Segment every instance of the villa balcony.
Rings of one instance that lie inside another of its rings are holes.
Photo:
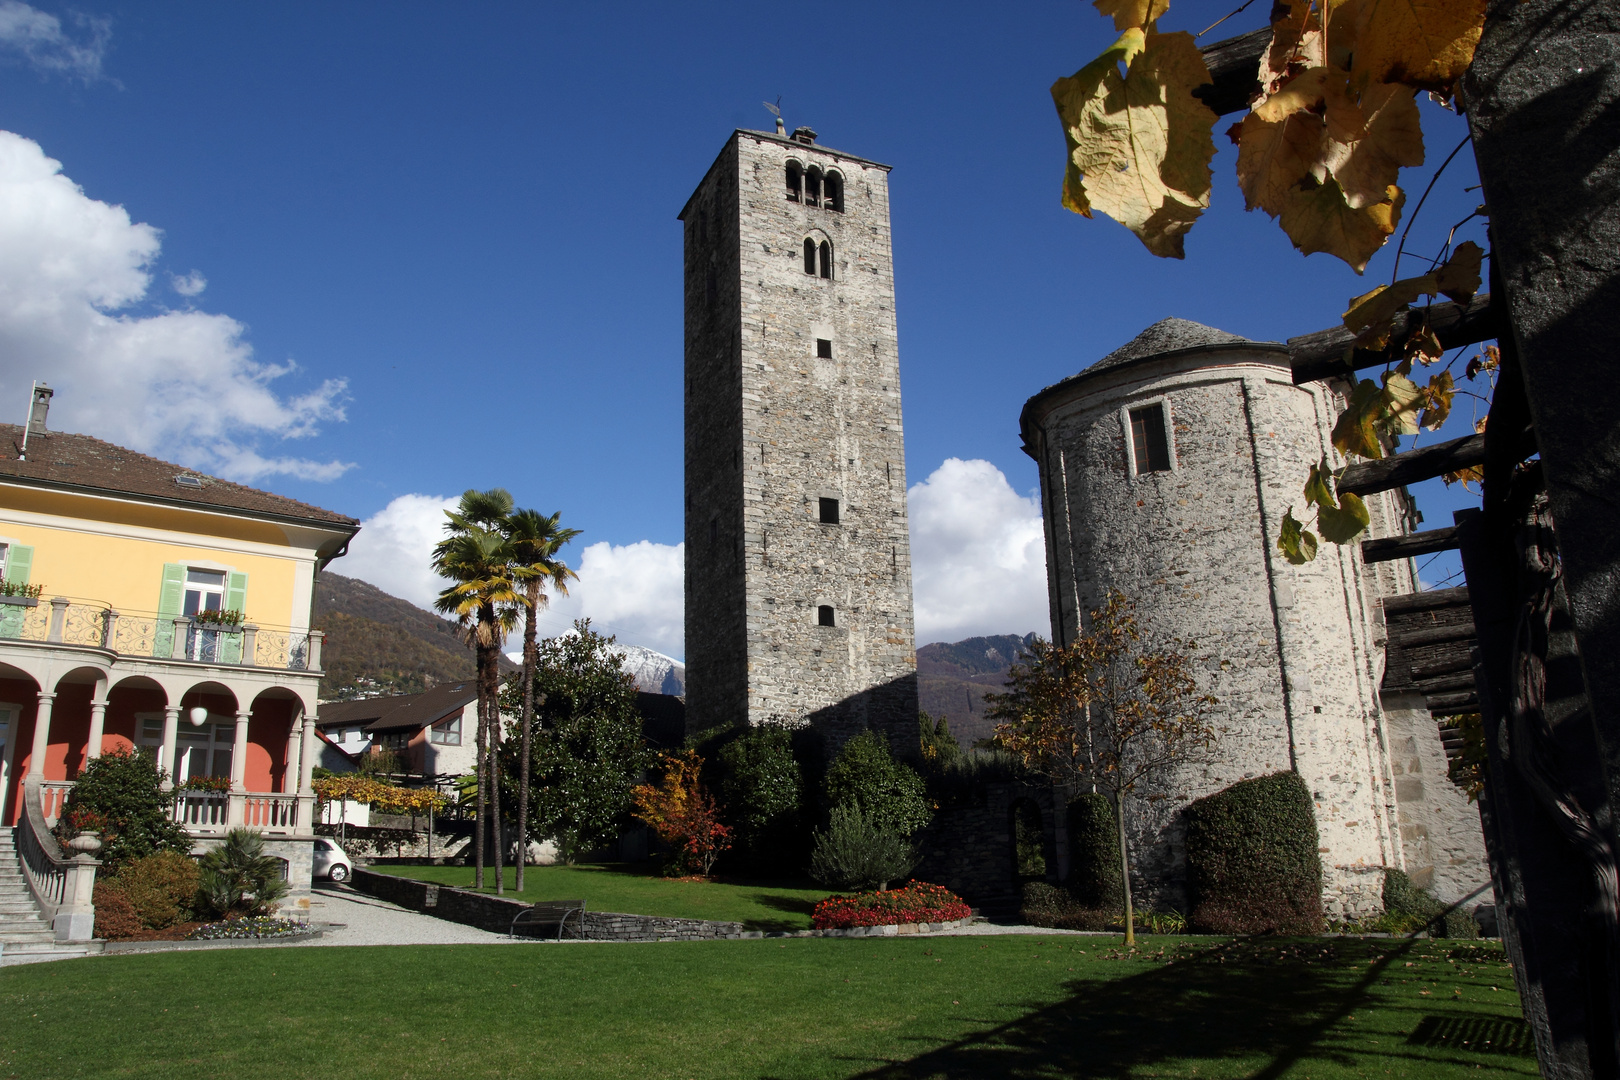
[[[307,836],[313,832],[313,794],[207,791],[177,788],[173,793],[173,817],[195,840],[224,836],[231,828],[246,827],[268,836]],[[47,824],[54,829],[73,782],[45,780],[40,782],[41,812]]]
[[[290,671],[320,671],[322,631],[259,623],[230,626],[202,623],[186,616],[134,611],[117,611],[104,602],[59,596],[40,600],[0,595],[0,647],[9,642],[99,650],[122,658],[185,662]]]

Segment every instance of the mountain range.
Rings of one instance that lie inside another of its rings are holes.
[[[932,643],[917,649],[920,708],[935,717],[947,717],[951,731],[964,747],[991,735],[995,723],[986,715],[985,693],[999,691],[1005,684],[1012,664],[1023,655],[1034,634],[976,637],[953,643]]]

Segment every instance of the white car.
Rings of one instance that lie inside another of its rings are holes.
[[[328,838],[315,838],[314,843],[312,872],[314,877],[319,878],[325,877],[336,883],[347,882],[352,876],[353,864],[349,857],[336,842]]]

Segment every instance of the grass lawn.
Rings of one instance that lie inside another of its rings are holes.
[[[923,939],[801,939],[652,944],[267,948],[97,958],[0,969],[0,1078],[378,1078],[834,1078],[983,1080],[998,1077],[1372,1078],[1533,1077],[1537,1072],[1500,946],[1435,942],[1323,940],[1245,944],[1153,938],[1148,955],[1122,956],[1110,938],[1012,936]]]
[[[813,905],[830,895],[829,889],[769,883],[741,883],[682,881],[661,877],[652,864],[609,863],[526,868],[524,894],[512,892],[516,872],[509,867],[503,875],[508,895],[532,901],[585,898],[588,910],[743,922],[749,930],[809,930]],[[416,866],[372,866],[373,871],[471,889],[474,871],[472,867]],[[487,892],[493,892],[494,872],[486,869]]]

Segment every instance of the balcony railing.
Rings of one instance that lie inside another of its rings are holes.
[[[124,656],[305,671],[319,671],[323,631],[253,623],[232,627],[198,623],[185,616],[144,612],[120,612],[101,602],[58,597],[30,605],[0,599],[0,640],[17,640],[105,649]]]
[[[194,837],[222,836],[232,828],[240,825],[269,835],[299,833],[299,796],[292,793],[241,793],[206,791],[178,788],[174,791],[173,818]],[[73,785],[72,781],[32,781],[38,788],[41,817],[47,828],[54,828]],[[313,796],[306,796],[304,801],[308,803],[313,811]],[[306,822],[302,831],[307,832],[311,823]]]

